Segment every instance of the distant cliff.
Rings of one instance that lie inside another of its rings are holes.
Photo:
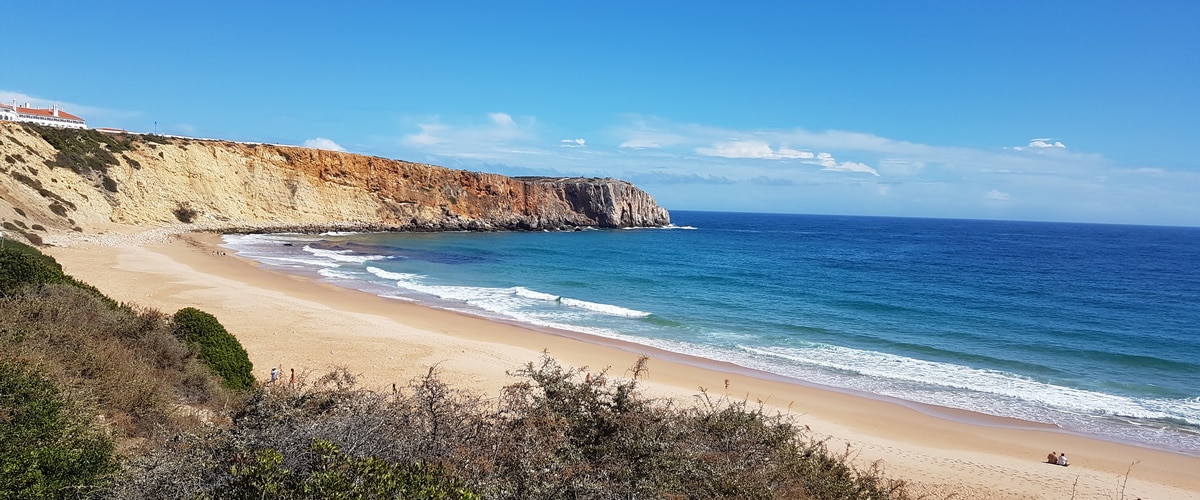
[[[553,178],[513,178],[382,158],[304,148],[130,134],[106,134],[90,130],[67,130],[24,126],[0,121],[0,215],[9,231],[34,234],[49,229],[86,230],[112,224],[191,224],[204,229],[255,231],[272,230],[395,230],[399,231],[564,229],[576,227],[636,227],[669,225],[669,214],[646,193],[627,182],[614,179]]]

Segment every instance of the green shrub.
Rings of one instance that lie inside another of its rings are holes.
[[[65,207],[56,200],[52,202],[49,206],[49,208],[52,212],[61,217],[67,217],[67,211]]]
[[[248,358],[248,354],[238,340],[225,329],[213,315],[188,306],[180,310],[173,316],[176,334],[190,345],[197,347],[201,356],[212,370],[223,379],[223,383],[226,387],[237,390],[244,390],[253,387],[252,364]]]
[[[318,438],[310,445],[308,461],[301,470],[292,471],[284,468],[283,455],[273,449],[258,450],[252,462],[231,467],[234,480],[215,496],[222,498],[373,498],[436,499],[478,499],[479,495],[469,492],[438,468],[417,463],[399,464],[373,457],[354,457],[343,454],[335,444]]]
[[[50,382],[13,363],[0,361],[0,413],[4,418],[0,431],[0,498],[40,499],[90,497],[98,486],[102,486],[116,469],[111,439],[93,427],[87,418],[92,412],[80,411]]]
[[[44,242],[41,236],[27,231],[21,231],[22,236],[26,238],[29,242],[35,245],[42,246]]]
[[[185,203],[179,202],[173,212],[178,221],[185,223],[191,223],[198,214],[198,211]]]
[[[37,285],[53,283],[66,283],[68,278],[63,272],[61,266],[51,257],[47,256],[30,246],[3,238],[0,242],[0,295],[10,295],[20,288],[29,285]]]
[[[170,139],[161,135],[151,134],[143,134],[137,137],[141,138],[140,139],[150,143],[166,144],[170,144]]]
[[[127,137],[110,135],[91,129],[68,129],[27,124],[26,126],[41,137],[58,151],[55,160],[47,163],[52,167],[66,167],[82,175],[106,175],[108,167],[118,165],[119,161],[113,153],[119,153],[132,148],[132,141]]]
[[[82,289],[101,299],[111,308],[119,307],[117,302],[107,297],[94,287],[79,281],[63,273],[61,265],[51,257],[42,253],[35,248],[11,240],[0,238],[0,296],[8,296],[25,287],[52,284],[66,284]],[[33,236],[40,242],[40,237],[29,232],[26,237]]]

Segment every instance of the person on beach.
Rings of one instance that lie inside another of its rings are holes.
[[[271,370],[270,375],[270,384],[274,384],[278,379],[279,375],[279,371],[277,367],[273,367]]]
[[[1054,464],[1058,464],[1059,457],[1057,453],[1052,451],[1047,457],[1047,463]]]
[[[1069,465],[1069,463],[1065,454],[1065,453],[1059,455],[1058,459],[1057,464],[1064,467]]]

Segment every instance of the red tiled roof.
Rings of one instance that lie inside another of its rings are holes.
[[[15,108],[19,114],[33,115],[45,117],[55,117],[52,109],[44,109],[28,108],[19,106]],[[57,117],[69,120],[84,121],[82,118],[75,116],[60,109]],[[13,106],[9,105],[0,104],[0,107],[7,109],[13,109]]]

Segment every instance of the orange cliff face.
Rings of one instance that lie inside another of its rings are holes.
[[[628,182],[614,179],[542,178],[514,178],[361,155],[293,147],[165,137],[35,128],[7,123],[0,124],[0,218],[53,229],[93,228],[111,224],[189,224],[199,229],[259,231],[284,230],[452,230],[561,229],[584,226],[607,227],[663,226],[669,223],[669,214],[648,195]]]

